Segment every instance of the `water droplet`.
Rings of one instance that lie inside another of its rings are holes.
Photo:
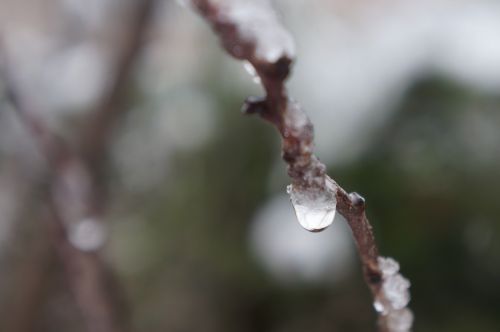
[[[103,224],[97,220],[90,218],[85,218],[74,225],[70,226],[68,232],[68,239],[71,244],[79,250],[88,252],[95,251],[99,249],[103,246],[105,242],[107,237],[106,230]]]
[[[313,232],[319,232],[331,225],[334,219],[336,211],[336,202],[335,193],[328,190],[321,190],[317,189],[309,190],[305,189],[297,190],[291,184],[287,188],[287,192],[290,196],[291,201],[293,206],[298,220],[301,226],[307,230]]]
[[[410,286],[410,282],[399,274],[395,274],[397,275],[390,276],[385,280],[382,289],[385,297],[389,302],[394,309],[401,309],[405,307],[409,303],[410,299],[410,295],[408,289]]]
[[[261,80],[254,66],[248,61],[243,61],[243,66],[248,73],[252,76],[252,79],[255,84],[261,84]]]
[[[391,311],[387,317],[387,324],[389,331],[394,332],[408,332],[412,326],[414,317],[412,313],[409,309],[405,308],[404,309]]]
[[[383,314],[387,314],[388,310],[387,309],[381,301],[377,300],[373,303],[373,305],[375,310],[379,313]]]
[[[382,257],[378,257],[378,262],[379,268],[381,271],[384,277],[388,277],[389,276],[394,275],[398,272],[400,267],[398,262],[391,258],[390,257],[386,258]]]

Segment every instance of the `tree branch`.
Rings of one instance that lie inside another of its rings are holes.
[[[87,249],[80,248],[69,241],[71,231],[87,218],[97,218],[95,208],[92,204],[92,193],[94,189],[91,184],[90,177],[80,157],[60,138],[46,127],[41,119],[35,116],[25,99],[20,97],[10,77],[3,70],[7,92],[7,96],[19,117],[29,131],[48,165],[48,173],[43,185],[50,214],[44,219],[49,228],[52,243],[66,272],[66,275],[77,303],[85,320],[88,331],[105,332],[119,332],[126,331],[127,323],[122,319],[127,317],[118,308],[117,296],[104,280],[114,280],[109,270],[104,269],[104,264],[97,251],[102,247],[103,243]]]
[[[129,319],[116,278],[104,262],[99,252],[104,244],[106,232],[101,222],[103,206],[97,174],[108,146],[114,124],[123,112],[122,102],[127,78],[140,51],[144,35],[147,29],[153,8],[154,0],[138,0],[130,11],[131,15],[129,23],[123,31],[126,42],[116,58],[116,73],[110,89],[89,121],[89,125],[81,136],[81,149],[75,149],[47,127],[42,119],[37,117],[29,98],[24,98],[18,90],[5,62],[2,69],[7,97],[34,140],[39,150],[47,163],[47,178],[44,182],[47,201],[47,220],[53,244],[64,268],[71,288],[89,331],[96,332],[121,332],[128,331]]]
[[[113,129],[117,122],[118,118],[122,117],[125,110],[123,106],[124,98],[129,76],[140,53],[149,25],[155,4],[156,0],[137,0],[135,4],[129,12],[128,24],[125,25],[122,33],[125,38],[124,44],[116,57],[114,72],[114,79],[110,85],[108,91],[104,94],[102,99],[98,104],[95,111],[90,116],[83,131],[80,143],[82,154],[89,165],[98,168],[102,162]]]
[[[313,125],[300,105],[289,97],[285,84],[290,71],[294,56],[289,35],[279,23],[267,0],[251,4],[240,0],[228,1],[192,0],[191,3],[201,16],[205,18],[218,35],[223,46],[229,54],[238,59],[249,62],[253,67],[261,82],[266,94],[264,98],[248,97],[243,107],[243,112],[249,114],[257,114],[274,125],[282,136],[282,156],[287,165],[288,173],[292,181],[292,191],[303,192],[314,198],[328,193],[332,200],[336,200],[336,208],[349,224],[358,250],[364,273],[364,278],[374,297],[375,308],[380,314],[379,325],[380,331],[409,331],[412,323],[412,313],[405,307],[409,300],[409,282],[398,273],[399,266],[393,259],[386,259],[379,256],[372,229],[365,212],[365,199],[356,193],[348,193],[326,174],[326,168],[313,153]]]

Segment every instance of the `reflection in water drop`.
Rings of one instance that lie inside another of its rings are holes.
[[[336,211],[336,202],[335,194],[327,190],[296,190],[292,185],[288,185],[287,189],[298,220],[301,226],[307,230],[313,232],[319,232],[331,225],[334,219]]]

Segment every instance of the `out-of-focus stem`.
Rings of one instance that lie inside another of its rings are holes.
[[[29,98],[24,98],[17,90],[5,63],[2,75],[5,81],[7,96],[36,143],[47,164],[47,177],[44,181],[44,190],[46,194],[46,206],[48,214],[45,221],[49,228],[51,238],[87,327],[88,332],[123,332],[128,330],[130,316],[126,311],[116,278],[103,260],[98,250],[86,251],[79,248],[69,241],[69,231],[68,226],[77,223],[82,219],[102,214],[103,205],[100,193],[102,188],[97,180],[97,172],[100,167],[111,136],[111,132],[117,120],[123,112],[122,104],[126,82],[141,48],[143,39],[149,23],[155,0],[137,0],[130,12],[129,23],[123,31],[125,42],[116,59],[116,74],[113,79],[110,90],[104,96],[100,105],[90,119],[88,127],[84,131],[80,140],[82,145],[81,149],[75,149],[48,128],[33,110],[34,106],[29,103]],[[69,192],[77,195],[64,195]],[[75,182],[78,188],[74,188]]]

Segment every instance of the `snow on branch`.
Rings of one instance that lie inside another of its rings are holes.
[[[366,282],[372,292],[375,310],[379,313],[379,330],[386,332],[403,332],[410,331],[414,316],[407,307],[410,298],[409,290],[410,282],[399,274],[399,264],[391,258],[384,258],[379,256],[372,229],[365,212],[365,199],[356,193],[348,193],[326,174],[326,168],[313,153],[314,142],[313,126],[302,107],[289,97],[285,84],[290,72],[295,55],[293,40],[281,24],[268,0],[251,1],[239,0],[192,0],[191,4],[212,27],[218,36],[222,45],[230,55],[245,62],[247,67],[251,66],[265,90],[265,97],[248,97],[242,109],[246,114],[257,114],[274,125],[282,135],[282,156],[287,165],[287,170],[292,182],[288,189],[296,214],[301,225],[308,230],[315,232],[323,230],[331,224],[337,211],[345,218],[351,229],[360,257]]]
[[[193,0],[192,2],[199,12],[209,20],[220,37],[224,47],[235,58],[248,60],[253,63],[274,63],[283,56],[294,57],[295,49],[292,37],[279,22],[273,9],[268,1],[262,0],[248,1],[244,0],[224,1],[213,1]]]

